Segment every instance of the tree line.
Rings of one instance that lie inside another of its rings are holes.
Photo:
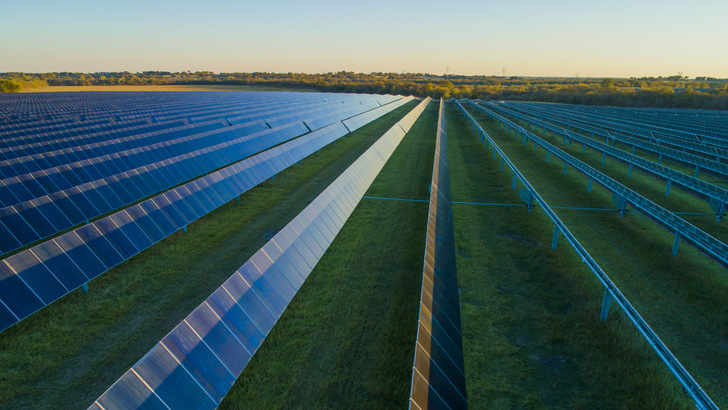
[[[622,79],[602,78],[549,78],[527,77],[439,75],[416,73],[372,73],[366,74],[342,71],[335,73],[314,74],[294,73],[215,73],[208,71],[191,72],[146,71],[137,73],[123,72],[74,73],[70,72],[44,73],[0,73],[0,92],[17,92],[24,89],[59,86],[130,85],[238,85],[280,87],[335,92],[414,95],[420,97],[524,100],[597,105],[715,109],[728,111],[728,79],[701,77],[690,79],[681,75],[665,77],[649,77]]]

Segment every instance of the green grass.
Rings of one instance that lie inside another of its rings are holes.
[[[682,244],[678,258],[671,255],[673,235],[636,212],[630,212],[626,218],[621,218],[614,212],[555,210],[559,216],[688,370],[719,405],[728,405],[728,395],[724,387],[728,384],[728,373],[724,372],[728,365],[728,308],[724,296],[728,287],[725,269],[688,245]],[[591,194],[586,193],[587,178],[572,169],[564,176],[562,163],[551,156],[551,163],[546,163],[544,149],[533,153],[533,145],[525,146],[519,140],[508,135],[480,113],[471,111],[489,133],[550,205],[607,208],[613,207],[610,193],[595,186]],[[590,300],[595,312],[586,324],[596,319],[601,295]],[[510,188],[510,173],[506,172],[504,189]],[[637,334],[630,324],[625,324],[627,333]],[[547,231],[546,244],[550,243],[551,228],[545,227]],[[583,275],[592,276],[586,269]],[[500,165],[500,160],[493,161]]]
[[[524,207],[475,206],[455,204],[453,209],[462,316],[463,337],[469,406],[475,408],[688,408],[690,403],[684,399],[679,385],[630,324],[613,312],[607,324],[598,322],[599,309],[603,290],[594,276],[584,265],[570,246],[563,241],[555,252],[551,248],[552,223],[538,207],[530,215]],[[518,192],[511,190],[511,172],[500,173],[500,157],[494,160],[468,126],[460,113],[452,106],[448,110],[448,132],[453,200],[499,203],[519,203]]]
[[[414,351],[428,207],[426,203],[362,199],[344,226],[223,402],[220,408],[397,408],[407,406]],[[404,198],[426,198],[431,177],[438,106],[431,103],[395,151],[368,191],[366,195]]]
[[[91,282],[89,294],[75,292],[0,334],[0,408],[82,408],[90,404],[237,269],[279,229],[297,214],[378,138],[417,103],[411,102],[302,161],[243,195],[240,202],[232,201],[190,225],[188,234],[177,233]]]

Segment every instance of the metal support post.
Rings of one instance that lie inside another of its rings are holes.
[[[612,297],[609,291],[605,291],[603,299],[602,307],[600,317],[600,321],[604,323],[607,319]]]
[[[552,241],[552,249],[556,249],[557,248],[559,233],[559,227],[555,225],[554,229]]]
[[[669,196],[670,189],[671,185],[671,180],[667,180],[666,189],[665,195],[668,196]]]
[[[679,232],[678,231],[675,235],[675,239],[672,252],[673,256],[677,256],[679,249],[680,242],[681,238],[681,236]]]
[[[503,172],[504,170],[504,166],[505,162],[504,158],[502,158],[500,171]]]
[[[533,151],[536,152],[537,150],[537,146],[538,146],[535,142],[534,140],[534,147]]]
[[[661,164],[662,158],[662,154],[661,152],[658,156],[658,158],[657,163],[660,164]]]
[[[550,152],[548,151],[547,150],[546,157],[546,161],[548,164],[550,156]]]
[[[603,151],[602,161],[601,159],[601,164],[604,164],[605,162],[606,153],[604,152]]]
[[[563,174],[566,175],[567,173],[568,164],[566,161],[564,164]]]
[[[515,190],[516,186],[517,178],[516,174],[514,173],[512,181],[512,189]]]
[[[588,193],[591,193],[592,189],[593,179],[592,177],[589,178],[588,187]]]
[[[585,154],[585,143],[582,143],[582,154]]]
[[[633,168],[633,164],[631,163],[630,162],[628,173],[628,178],[631,178],[631,176]]]
[[[82,285],[82,292],[87,293],[89,292],[89,289],[88,282],[87,282]]]
[[[698,178],[699,172],[699,166],[697,165],[696,164],[694,176],[696,178]]]
[[[182,228],[183,232],[187,233],[188,231],[187,225],[186,225]]]
[[[632,152],[633,156],[635,153],[636,147],[634,144],[632,148]]]
[[[241,197],[239,194],[236,198],[236,199],[239,203],[241,201]]]
[[[719,206],[718,212],[716,214],[716,222],[720,222],[722,218],[725,208],[725,203],[721,203]]]

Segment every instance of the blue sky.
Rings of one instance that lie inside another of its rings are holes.
[[[496,75],[510,75],[533,76],[627,77],[674,75],[728,77],[728,0],[660,1],[487,0],[450,2],[420,1],[389,1],[347,2],[274,0],[270,1],[178,1],[0,0],[3,22],[0,26],[0,72],[98,71],[207,70],[218,72],[249,72],[254,71],[319,73],[342,70],[360,72],[415,72]]]

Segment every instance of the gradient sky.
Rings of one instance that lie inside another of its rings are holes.
[[[568,0],[488,0],[451,2],[379,0],[364,2],[326,1],[138,0],[117,1],[95,0],[0,0],[0,72],[105,71],[178,71],[251,72],[255,71],[320,73],[341,71],[370,72],[418,72],[438,74],[503,75],[534,76],[628,77],[684,75],[728,78],[728,0],[663,1],[645,0],[576,1]]]

